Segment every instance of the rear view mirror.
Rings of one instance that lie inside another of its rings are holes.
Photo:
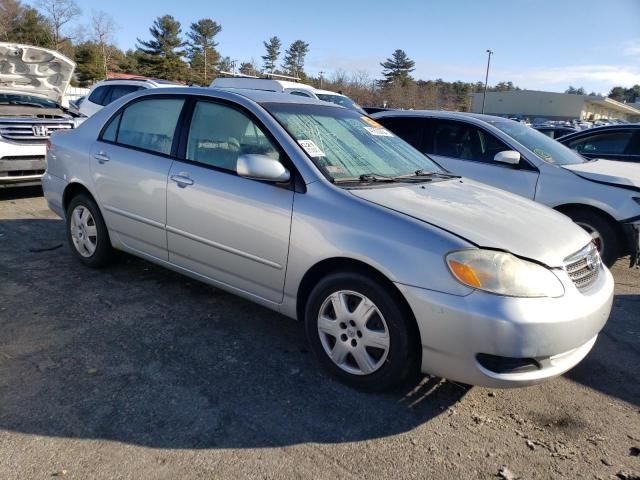
[[[236,167],[237,174],[242,177],[258,180],[277,182],[287,182],[290,178],[290,172],[277,160],[265,155],[257,154],[246,154],[238,156]]]
[[[521,157],[520,153],[512,150],[502,151],[498,153],[494,156],[494,161],[507,164],[514,165],[518,165],[520,161]]]

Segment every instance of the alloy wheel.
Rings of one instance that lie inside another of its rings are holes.
[[[71,235],[74,246],[79,254],[83,257],[87,258],[93,255],[97,246],[97,229],[95,220],[89,209],[83,205],[79,205],[74,208],[71,216],[70,225]]]
[[[356,375],[366,375],[374,373],[382,367],[387,358],[390,347],[390,337],[388,327],[383,315],[375,304],[367,297],[354,291],[340,290],[329,295],[322,304],[319,310],[317,321],[317,327],[323,349],[332,362],[344,371]]]

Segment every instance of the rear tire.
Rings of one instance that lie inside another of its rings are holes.
[[[389,288],[373,278],[356,272],[338,272],[324,277],[311,291],[305,308],[305,330],[311,349],[320,363],[335,377],[349,386],[366,391],[383,391],[401,383],[420,371],[420,339],[418,330],[411,312]]]
[[[607,267],[611,267],[621,255],[620,240],[615,227],[608,219],[601,215],[588,210],[580,209],[576,209],[566,213],[572,220],[591,235],[603,261]]]
[[[92,268],[102,268],[111,262],[113,252],[107,228],[98,206],[92,198],[85,193],[79,193],[71,199],[66,212],[66,228],[67,238],[71,251],[78,260],[85,265]]]

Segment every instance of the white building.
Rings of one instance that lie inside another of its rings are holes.
[[[552,120],[570,120],[574,119],[591,120],[614,118],[630,121],[640,121],[640,107],[636,104],[625,104],[603,96],[582,95],[526,90],[517,90],[513,91],[487,92],[484,113],[503,116],[518,115],[532,119],[541,118]],[[472,94],[472,112],[477,113],[482,113],[483,92]]]

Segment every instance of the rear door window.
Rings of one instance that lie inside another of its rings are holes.
[[[102,140],[161,154],[170,155],[172,146],[179,117],[185,101],[183,98],[150,98],[143,100],[137,101],[125,107],[123,111],[114,117],[102,134]]]
[[[421,118],[399,117],[382,117],[376,121],[414,147],[424,153],[429,153],[421,148],[421,138],[423,137],[424,123]]]

